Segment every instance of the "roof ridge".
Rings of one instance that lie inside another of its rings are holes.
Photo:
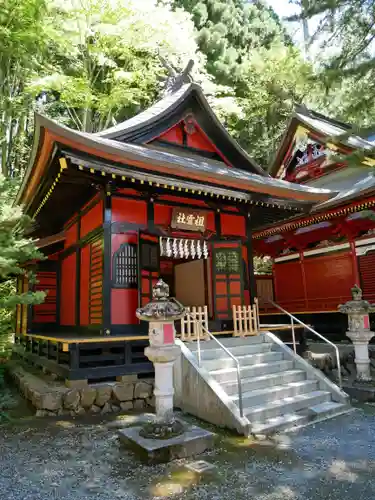
[[[304,104],[298,104],[300,105],[296,105],[295,110],[296,113],[304,114],[304,115],[313,117],[314,118],[333,124],[346,129],[347,130],[353,130],[353,125],[350,124],[330,117],[319,112],[309,108]]]

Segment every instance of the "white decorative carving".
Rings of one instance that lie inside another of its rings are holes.
[[[166,247],[166,253],[168,257],[171,257],[172,256],[171,239],[169,238],[167,238]]]
[[[159,242],[160,248],[160,256],[164,256],[164,243],[163,238],[160,238]]]
[[[202,250],[200,240],[198,240],[197,243],[196,252],[197,250],[197,258],[200,259],[201,259],[202,255]]]
[[[176,258],[178,257],[178,251],[177,242],[177,238],[176,240],[174,237],[172,246],[173,252],[173,257]]]
[[[208,257],[208,249],[206,241],[204,241],[203,246],[203,254],[205,259],[209,258]]]
[[[179,255],[181,259],[184,258],[184,240],[182,239],[180,239],[179,244]]]
[[[196,255],[195,242],[195,240],[191,240],[191,250],[190,248],[191,257],[194,259]]]

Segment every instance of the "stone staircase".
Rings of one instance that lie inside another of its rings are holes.
[[[178,341],[182,349],[182,355],[175,368],[176,402],[181,409],[212,423],[234,429],[243,434],[268,434],[306,425],[314,421],[336,416],[351,410],[348,401],[348,396],[326,377],[290,349],[272,333],[268,332],[255,337],[239,338],[227,338],[219,340],[236,358],[240,364],[243,408],[243,415],[240,414],[236,365],[232,358],[213,340],[201,342],[201,363],[199,367],[197,356],[197,342],[186,344]]]

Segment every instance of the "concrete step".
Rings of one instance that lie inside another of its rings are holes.
[[[299,394],[295,396],[288,397],[267,403],[259,406],[251,407],[244,407],[244,413],[251,422],[263,422],[268,419],[289,413],[295,413],[300,410],[308,408],[326,402],[331,401],[331,394],[327,391],[314,391],[304,394]]]
[[[288,371],[268,374],[257,377],[242,379],[242,388],[244,392],[272,387],[280,385],[284,385],[292,382],[296,382],[306,380],[306,373],[302,370],[286,370]],[[222,386],[228,395],[237,393],[238,387],[236,381],[222,383]]]
[[[238,337],[218,338],[218,341],[223,345],[228,348],[248,345],[252,344],[271,343],[266,336],[262,334],[256,336],[242,337]],[[218,349],[219,347],[218,343],[212,339],[208,341],[200,341],[201,349]],[[187,343],[187,345],[191,351],[195,351],[197,348],[197,341]]]
[[[244,379],[278,373],[293,369],[294,365],[293,361],[282,360],[282,361],[255,364],[241,368],[241,378]],[[234,367],[229,367],[225,368],[218,368],[210,371],[210,375],[217,381],[221,383],[235,382],[237,379],[237,369]]]
[[[331,418],[353,411],[353,409],[348,405],[331,401],[330,401],[313,406],[304,411],[293,413],[289,413],[268,419],[262,423],[257,423],[252,426],[251,433],[255,435],[263,434],[267,435],[282,431],[288,431],[308,424],[314,422],[320,421]]]
[[[236,356],[236,358],[240,364],[240,366],[246,366],[263,363],[267,363],[279,361],[283,360],[283,353],[279,352],[264,352],[266,353],[250,354]],[[235,366],[235,362],[230,356],[226,355],[228,357],[217,359],[202,360],[202,366],[210,371],[215,369],[231,367]]]
[[[254,354],[269,352],[272,350],[272,345],[268,343],[261,343],[257,344],[251,344],[244,346],[237,346],[228,348],[229,351],[235,356]],[[228,356],[227,352],[221,348],[214,349],[214,348],[201,350],[201,358],[202,360],[227,358]]]
[[[286,385],[282,385],[271,387],[264,389],[252,390],[242,393],[243,406],[247,408],[254,407],[268,403],[299,395],[304,394],[318,390],[318,382],[311,380],[302,380],[304,381],[292,382]],[[237,394],[232,396],[233,401],[238,405],[239,399]]]

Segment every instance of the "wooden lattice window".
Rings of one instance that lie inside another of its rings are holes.
[[[113,275],[112,286],[118,288],[137,288],[138,283],[137,274],[137,248],[135,244],[123,243],[113,256]]]
[[[235,250],[227,249],[217,250],[215,256],[215,267],[216,273],[221,274],[223,273],[228,274],[238,274],[241,269],[241,260],[239,252]]]

